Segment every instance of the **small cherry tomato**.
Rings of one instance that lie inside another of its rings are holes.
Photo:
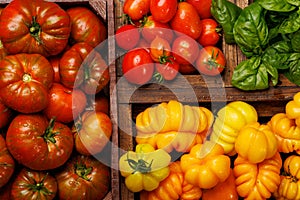
[[[160,63],[156,63],[155,66],[157,73],[154,74],[154,78],[159,82],[163,82],[161,81],[166,80],[168,81],[172,80],[177,76],[179,68],[179,64],[172,58],[169,58],[166,62]]]
[[[201,21],[202,31],[200,37],[196,40],[203,46],[214,46],[219,42],[220,38],[220,28],[218,28],[218,23],[213,19],[204,19],[202,20]]]
[[[174,16],[176,14],[178,1],[176,0],[150,0],[150,11],[154,19],[160,22],[165,23],[169,22]]]
[[[142,48],[137,48],[127,52],[124,56],[122,64],[122,69],[124,76],[129,82],[134,84],[141,85],[145,84],[149,81],[151,80],[154,70],[154,64],[152,59],[148,51]]]
[[[127,24],[120,27],[116,30],[115,41],[116,39],[116,44],[123,49],[128,50],[133,49],[138,43],[140,38],[140,34],[138,28],[135,26],[131,24]]]
[[[201,74],[209,75],[211,76],[215,76],[219,74],[224,70],[226,63],[226,59],[223,53],[218,47],[212,46],[208,46],[203,48],[202,48],[199,53],[199,55],[196,61],[196,67]]]
[[[213,16],[211,14],[211,10],[210,12],[211,8],[212,0],[187,0],[185,1],[193,5],[196,9],[201,19],[211,18],[209,17]]]
[[[133,19],[133,21],[142,19],[144,16],[145,15],[150,12],[150,0],[125,0],[123,7],[123,12],[129,16],[132,21]]]
[[[197,42],[192,38],[183,34],[175,39],[172,45],[172,53],[175,58],[176,61],[180,64],[193,64],[196,59],[199,53],[199,46]]]
[[[171,47],[168,41],[158,36],[150,43],[150,54],[152,59],[156,62],[165,62],[171,55]]]

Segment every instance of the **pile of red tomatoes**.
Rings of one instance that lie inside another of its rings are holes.
[[[220,47],[220,29],[217,22],[213,19],[210,11],[211,5],[211,0],[189,0],[185,1],[169,0],[162,1],[158,0],[126,0],[123,5],[123,12],[127,21],[116,30],[116,43],[121,50],[124,56],[122,62],[122,70],[125,77],[130,83],[141,85],[145,84],[154,79],[159,82],[165,80],[169,81],[175,79],[178,73],[187,74],[200,73],[204,75],[215,76],[221,74],[226,65],[226,59]]]

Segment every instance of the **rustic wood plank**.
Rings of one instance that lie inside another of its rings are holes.
[[[119,122],[119,137],[120,157],[124,152],[129,150],[133,150],[134,146],[133,132],[132,109],[132,105],[130,104],[119,104],[118,114]],[[134,199],[134,193],[130,192],[127,188],[122,177],[120,180],[120,189],[121,199],[124,200]]]

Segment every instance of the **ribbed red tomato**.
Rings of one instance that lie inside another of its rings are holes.
[[[1,134],[0,136],[0,188],[7,184],[10,180],[15,170],[15,162],[13,158],[9,152],[4,138]]]
[[[75,155],[66,163],[63,168],[55,173],[55,176],[58,182],[58,198],[61,200],[85,199],[90,200],[95,199],[103,199],[107,193],[109,189],[110,185],[110,172],[109,167],[105,165],[95,158],[91,156]]]
[[[95,47],[105,40],[107,39],[107,35],[108,35],[106,26],[100,18],[94,13],[89,8],[81,6],[76,6],[78,7],[73,7],[66,10],[67,14],[70,16],[71,26],[71,31],[70,36],[71,42],[77,43],[81,42],[85,42],[89,44],[90,46]]]
[[[61,123],[53,121],[53,119],[49,121],[46,117],[40,114],[19,114],[13,119],[8,128],[6,136],[6,141],[7,147],[13,158],[23,165],[34,170],[47,170],[54,169],[63,165],[68,160],[71,155],[74,144],[73,135],[69,127]]]
[[[43,56],[39,54],[29,54],[21,53],[23,54],[9,55],[0,61],[0,98],[5,105],[19,112],[26,113],[31,113],[38,112],[42,110],[47,106],[48,102],[48,92],[53,82],[54,73],[51,65],[47,59]]]
[[[1,14],[0,23],[1,31],[0,36],[4,46],[10,54],[25,53],[37,53],[45,56],[56,55],[62,52],[67,45],[71,30],[70,18],[66,11],[57,4],[56,3],[42,0],[13,0],[3,10]]]

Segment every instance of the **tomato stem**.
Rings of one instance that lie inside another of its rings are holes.
[[[129,159],[129,155],[127,152],[127,159],[124,161],[127,161],[129,165],[134,171],[133,170],[132,174],[136,172],[147,173],[151,172],[151,168],[153,161],[152,159],[150,163],[149,163],[142,159],[138,159],[138,161],[132,160],[134,159]]]
[[[74,167],[75,167],[75,171],[78,176],[88,181],[90,181],[90,178],[88,176],[92,171],[92,167],[86,168],[88,167],[84,164],[80,163],[76,163]]]
[[[47,142],[50,141],[50,142],[55,144],[56,142],[55,138],[54,137],[60,133],[58,132],[54,132],[53,130],[55,123],[55,118],[52,118],[50,121],[48,126],[46,130],[45,129],[44,138]]]
[[[32,79],[30,74],[24,74],[22,78],[22,81],[26,83],[30,82]]]
[[[39,192],[45,195],[50,195],[54,193],[50,191],[44,186],[44,182],[48,175],[48,173],[46,173],[46,174],[42,179],[40,182],[36,182],[36,180],[33,180],[34,184],[28,184],[27,187],[31,189],[35,192]]]
[[[36,18],[36,16],[33,16],[32,19],[32,21],[29,27],[29,32],[32,37],[40,44],[42,44],[43,43],[41,39],[40,40],[41,27],[37,21]]]

